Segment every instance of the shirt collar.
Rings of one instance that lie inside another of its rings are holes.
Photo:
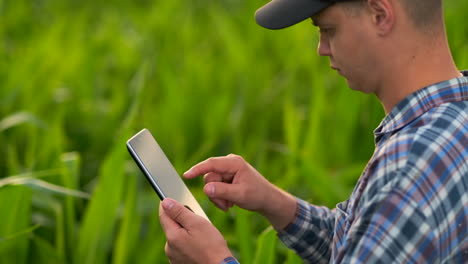
[[[392,111],[388,114],[374,132],[376,143],[380,140],[383,135],[387,133],[391,133],[407,125],[430,109],[444,103],[451,102],[468,100],[468,71],[462,71],[463,77],[460,77],[434,84],[417,91],[407,97],[394,107]]]

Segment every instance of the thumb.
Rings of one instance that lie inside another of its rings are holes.
[[[241,196],[242,188],[241,190],[241,185],[237,184],[233,184],[218,182],[213,182],[205,185],[204,190],[204,192],[211,198],[216,199],[220,199],[236,203],[237,205],[237,202]]]
[[[177,201],[169,198],[165,198],[162,202],[162,206],[166,214],[173,220],[185,228],[192,226],[197,216],[183,205]]]

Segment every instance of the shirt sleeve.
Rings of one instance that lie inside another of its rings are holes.
[[[233,257],[229,257],[225,259],[219,264],[240,264],[237,260],[237,259]]]
[[[413,201],[408,193],[395,188],[382,192],[371,200],[365,203],[362,210],[353,221],[342,244],[337,250],[336,255],[334,259],[336,263],[432,263],[437,262],[438,248],[435,242],[433,228],[430,224],[432,222],[427,218],[418,204]]]
[[[331,245],[333,238],[335,219],[335,211],[324,207],[318,207],[310,204],[300,199],[297,199],[297,208],[294,220],[281,232],[277,234],[280,239],[285,245],[293,250],[307,263],[328,263],[331,256]]]

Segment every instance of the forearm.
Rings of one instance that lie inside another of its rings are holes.
[[[293,221],[296,213],[297,203],[297,199],[290,194],[273,185],[272,186],[272,191],[267,193],[268,194],[265,200],[266,202],[263,209],[259,212],[270,222],[274,229],[280,232],[289,224]]]

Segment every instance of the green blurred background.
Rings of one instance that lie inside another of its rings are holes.
[[[269,31],[256,25],[252,15],[266,0],[133,0],[92,1],[88,0],[0,0],[0,263],[167,263],[163,250],[165,239],[158,221],[158,199],[127,153],[124,141],[144,127],[149,128],[180,173],[208,157],[234,153],[242,155],[273,183],[306,200],[331,207],[347,198],[373,150],[373,130],[385,115],[375,97],[351,91],[340,77],[329,69],[328,59],[316,56],[317,30],[308,21],[282,31]],[[244,263],[302,263],[280,243],[266,221],[258,215],[236,208],[225,214],[214,207],[202,193],[202,179],[187,182],[215,225],[225,236],[235,256]],[[468,4],[466,0],[452,0],[445,3],[449,38],[459,69],[468,68],[468,27],[464,27]]]

